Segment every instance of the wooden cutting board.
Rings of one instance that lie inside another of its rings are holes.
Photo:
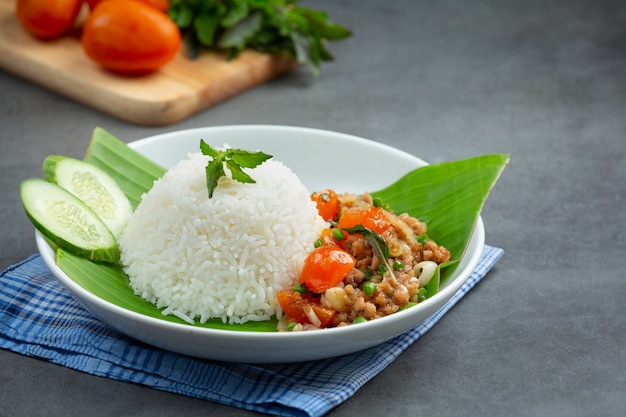
[[[0,68],[65,96],[132,123],[155,126],[172,124],[222,101],[284,73],[295,67],[294,61],[285,56],[262,54],[245,50],[237,59],[229,61],[222,55],[215,53],[207,53],[195,60],[189,60],[182,51],[175,59],[156,72],[145,76],[133,77],[116,75],[100,68],[85,55],[80,44],[80,29],[59,39],[44,42],[34,38],[22,29],[15,16],[15,0],[0,0]]]

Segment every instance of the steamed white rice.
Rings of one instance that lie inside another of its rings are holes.
[[[281,312],[275,297],[279,290],[291,287],[298,279],[304,260],[326,224],[319,215],[308,191],[293,172],[280,162],[270,160],[247,172],[255,179],[256,184],[243,184],[226,177],[221,178],[212,198],[208,199],[205,172],[208,157],[195,152],[171,169],[145,195],[119,239],[122,265],[136,294],[163,309],[163,314],[173,314],[189,322],[219,318],[226,323],[266,320]]]

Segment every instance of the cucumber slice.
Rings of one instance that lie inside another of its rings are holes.
[[[96,261],[101,261],[113,263],[119,260],[120,254],[116,238],[99,216],[79,199],[68,191],[57,185],[38,178],[23,180],[20,187],[20,196],[27,215],[38,231],[55,244],[71,253]]]
[[[119,237],[133,212],[131,203],[115,180],[100,168],[80,160],[68,157],[52,155],[47,157],[43,163],[43,173],[48,181],[55,183],[68,191],[84,202],[89,207],[104,221],[115,237]]]

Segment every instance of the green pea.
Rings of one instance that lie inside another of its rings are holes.
[[[363,317],[359,316],[354,319],[353,324],[363,323],[369,321]]]
[[[404,265],[401,261],[397,260],[395,260],[393,264],[393,268],[395,271],[399,271],[399,270],[403,269]]]
[[[374,292],[375,291],[377,286],[374,282],[368,281],[363,286],[363,291],[366,295],[371,296]]]
[[[418,301],[422,301],[426,299],[427,297],[427,292],[426,288],[422,287],[423,288],[419,288],[418,293]]]
[[[336,228],[334,228],[332,234],[334,239],[338,241],[340,241],[344,239],[344,235],[342,231],[340,229]]]

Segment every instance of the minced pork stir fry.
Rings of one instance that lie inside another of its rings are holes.
[[[323,231],[310,255],[306,258],[299,284],[292,289],[279,291],[278,299],[284,314],[278,325],[280,331],[297,331],[341,326],[371,320],[391,314],[420,302],[427,296],[425,287],[436,272],[438,265],[450,260],[450,251],[428,238],[426,224],[405,213],[397,215],[369,195],[337,194],[331,189],[312,194],[312,198],[316,203],[320,214],[331,226]]]

